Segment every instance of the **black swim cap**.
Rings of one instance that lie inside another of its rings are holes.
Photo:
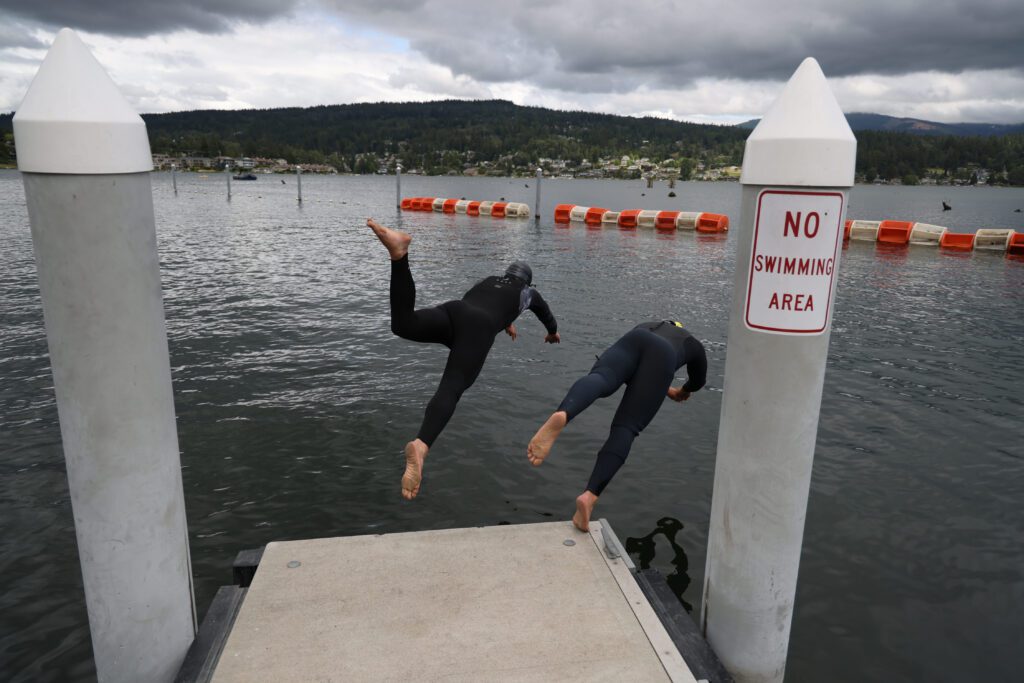
[[[515,277],[525,281],[527,285],[532,285],[532,268],[524,261],[516,261],[509,265],[505,272],[505,276]]]

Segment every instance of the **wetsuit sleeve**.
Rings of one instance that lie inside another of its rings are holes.
[[[685,341],[687,359],[686,364],[688,377],[687,381],[682,388],[689,392],[696,392],[706,384],[707,364],[706,354],[704,348],[700,341],[693,337],[688,337]]]
[[[549,334],[553,334],[557,332],[557,322],[548,305],[541,295],[540,292],[534,289],[531,293],[532,294],[529,306],[529,310],[533,312],[546,328]]]

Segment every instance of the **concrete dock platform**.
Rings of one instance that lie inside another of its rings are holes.
[[[590,534],[580,533],[569,521],[272,543],[266,549],[211,678],[218,683],[264,681],[398,681],[421,680],[470,681],[580,681],[609,680],[697,682],[631,572],[631,565],[613,534],[602,534],[601,522],[592,522]]]

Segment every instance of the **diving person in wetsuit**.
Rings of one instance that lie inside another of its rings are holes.
[[[513,322],[526,309],[531,310],[546,327],[545,343],[560,343],[556,320],[540,293],[532,287],[532,272],[528,264],[519,260],[510,265],[503,276],[491,276],[477,283],[462,298],[430,308],[415,309],[415,286],[408,262],[408,252],[411,236],[368,219],[367,224],[387,249],[391,258],[390,300],[392,332],[398,336],[414,342],[443,344],[451,350],[437,390],[427,405],[419,433],[405,448],[406,466],[402,481],[402,496],[410,501],[418,494],[425,458],[429,449],[449,421],[461,396],[476,380],[497,334],[503,330],[515,341],[517,334]]]
[[[597,399],[609,396],[625,383],[627,387],[612,421],[609,436],[598,453],[596,462],[585,490],[577,499],[573,524],[582,531],[588,531],[591,514],[599,496],[625,461],[633,441],[655,416],[666,396],[677,402],[685,401],[706,383],[707,361],[703,345],[678,322],[666,320],[642,323],[623,336],[600,356],[588,374],[575,382],[557,409],[529,442],[527,455],[531,463],[537,467],[544,461],[558,436],[567,424]],[[688,380],[680,387],[671,387],[675,371],[686,365]]]

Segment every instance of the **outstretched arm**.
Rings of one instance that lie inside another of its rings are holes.
[[[686,365],[688,378],[682,387],[668,389],[667,396],[674,401],[679,402],[685,401],[695,392],[701,389],[706,384],[707,364],[706,354],[702,344],[695,337],[688,337],[684,342],[687,356]]]
[[[560,336],[557,330],[557,322],[548,305],[538,290],[534,289],[530,293],[531,295],[529,308],[537,317],[545,327],[548,333],[545,338],[545,342],[550,343],[560,343]]]
[[[684,342],[687,357],[686,364],[688,378],[682,389],[689,393],[697,392],[705,385],[707,372],[707,359],[704,347],[695,337],[688,337]]]

